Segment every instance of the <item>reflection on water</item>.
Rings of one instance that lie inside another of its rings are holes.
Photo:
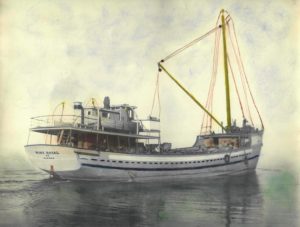
[[[298,216],[299,211],[297,206],[299,186],[293,177],[286,172],[279,172],[258,170],[252,173],[236,176],[219,177],[215,178],[158,183],[114,183],[92,182],[76,182],[49,180],[47,175],[43,175],[34,171],[29,171],[0,172],[1,176],[5,176],[4,180],[0,181],[0,194],[1,198],[0,211],[0,225],[29,226],[297,226]]]

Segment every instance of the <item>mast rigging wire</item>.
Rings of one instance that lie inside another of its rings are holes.
[[[247,85],[252,101],[259,117],[261,124],[263,130],[264,128],[264,126],[263,121],[261,117],[260,113],[258,109],[251,91],[250,87],[245,71],[243,63],[241,59],[241,56],[239,47],[236,34],[235,29],[234,23],[231,19],[233,28],[236,44],[237,44],[238,54],[241,62],[242,68]]]
[[[206,37],[213,33],[217,30],[221,28],[221,26],[218,26],[212,29],[208,32],[201,36],[195,39],[189,43],[178,49],[173,52],[164,58],[162,61],[165,62],[171,58],[177,55],[182,52],[186,49],[200,41]]]
[[[221,13],[220,13],[216,22],[216,26],[208,32],[201,36],[193,40],[182,47],[176,50],[160,61],[165,62],[171,58],[179,54],[188,48],[192,46],[211,34],[215,32],[215,41],[213,62],[213,66],[212,75],[210,83],[208,95],[205,106],[211,114],[212,112],[212,104],[214,89],[216,81],[217,69],[219,53],[219,48],[220,32],[221,25],[218,25]],[[247,110],[252,125],[254,125],[253,122],[249,106],[246,89],[246,84],[251,97],[251,98],[256,110],[260,120],[263,129],[264,129],[264,125],[261,117],[253,97],[241,57],[240,51],[237,39],[233,20],[231,18],[230,14],[226,11],[224,11],[228,14],[225,19],[228,26],[228,31],[231,43],[236,60],[240,74],[240,76],[244,93]],[[159,107],[159,117],[160,115],[160,109],[161,111],[159,92],[159,72],[157,72],[156,86],[153,99],[151,111],[152,116],[155,100],[156,95],[157,95]],[[229,63],[232,76],[237,94],[243,117],[245,118],[245,114],[243,106],[241,100],[233,71],[228,55],[227,54],[227,58]],[[210,132],[212,128],[212,119],[209,120],[208,114],[204,114],[203,116],[200,133],[201,135],[203,128],[209,129]],[[233,41],[232,34],[230,27],[230,21],[232,21],[232,26],[235,40],[236,48]],[[206,122],[204,126],[204,121]]]

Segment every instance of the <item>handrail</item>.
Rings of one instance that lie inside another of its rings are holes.
[[[54,117],[79,117],[79,118],[82,116],[78,115],[42,115],[40,116],[32,117],[29,119],[34,120],[38,120],[38,118]],[[94,118],[86,117],[86,116],[83,118],[88,119],[95,120]]]

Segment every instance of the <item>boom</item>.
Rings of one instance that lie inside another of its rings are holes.
[[[185,88],[184,88],[182,84],[173,77],[161,63],[161,62],[158,63],[159,69],[161,69],[176,83],[190,98],[202,109],[219,125],[222,129],[226,131],[226,130],[222,124],[205,108],[189,91]]]

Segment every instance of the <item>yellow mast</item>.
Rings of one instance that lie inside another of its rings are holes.
[[[226,130],[222,124],[205,108],[189,91],[180,84],[180,82],[175,79],[167,70],[161,63],[160,61],[158,64],[160,72],[162,70],[160,69],[164,70],[165,73],[180,87],[193,101],[209,115],[222,129],[226,131]]]
[[[231,116],[230,97],[230,91],[228,73],[228,69],[227,54],[226,35],[226,25],[224,15],[224,9],[222,9],[221,12],[222,25],[223,43],[224,62],[225,83],[226,99],[226,103],[227,121],[227,130],[230,130],[231,126]]]

